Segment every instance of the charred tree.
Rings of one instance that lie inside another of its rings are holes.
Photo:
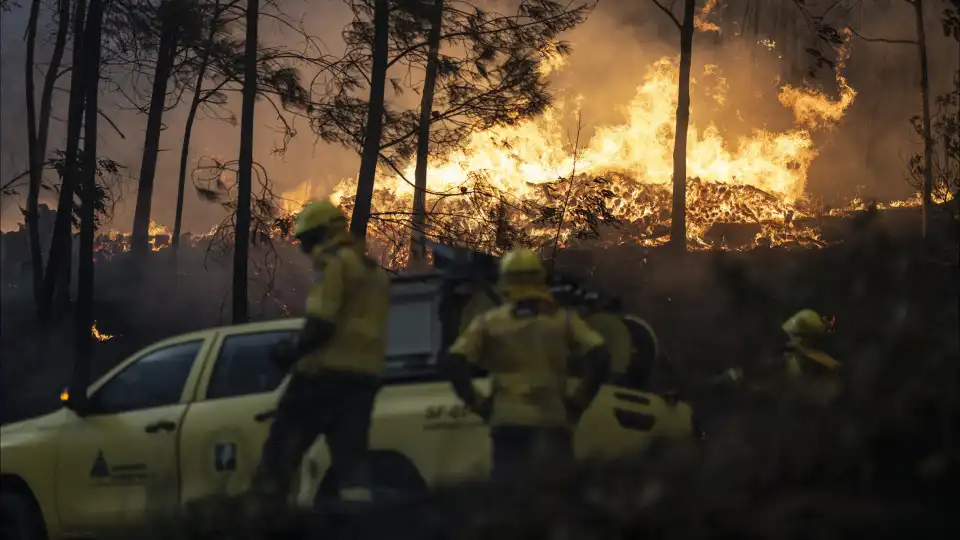
[[[238,183],[233,274],[232,303],[232,318],[234,325],[248,321],[248,299],[247,295],[248,275],[248,258],[251,223],[251,202],[253,163],[253,138],[255,102],[257,91],[257,60],[259,9],[259,0],[248,0],[246,16],[246,37],[244,61],[244,81],[242,105],[240,148],[237,178]]]
[[[684,0],[684,17],[680,33],[680,55],[678,100],[674,151],[672,209],[670,242],[676,251],[686,251],[686,170],[687,144],[691,97],[690,96],[690,76],[692,57],[692,46],[694,27],[695,0]]]
[[[921,229],[923,240],[927,241],[930,216],[932,208],[933,174],[933,160],[934,145],[931,127],[930,89],[929,85],[928,62],[926,38],[922,0],[912,0],[915,11],[920,74],[920,89],[922,104],[922,133],[924,152],[923,178],[921,191],[922,201],[922,220]]]
[[[84,52],[83,47],[86,0],[77,0],[73,17],[73,71],[70,88],[66,147],[57,213],[50,245],[46,270],[44,276],[40,313],[41,320],[47,321],[51,313],[54,295],[59,285],[69,295],[69,267],[72,249],[72,221],[78,169],[77,161],[81,126],[83,117],[85,92],[83,76]],[[66,284],[62,282],[65,271],[67,276]]]
[[[440,41],[443,16],[444,0],[435,0],[430,21],[430,31],[428,35],[428,55],[421,103],[415,171],[415,194],[413,202],[412,238],[410,255],[411,261],[421,261],[425,258],[424,231],[426,220],[426,199],[427,171],[430,143],[430,127],[433,110],[433,102],[438,70]]]
[[[179,26],[176,5],[180,0],[163,0],[157,10],[161,20],[159,44],[156,55],[156,66],[154,72],[138,187],[136,206],[131,236],[131,253],[141,259],[149,252],[148,239],[154,181],[157,164],[163,116],[167,94],[167,87],[174,65]]]
[[[855,30],[851,31],[862,41],[889,44],[911,45],[916,47],[919,59],[919,79],[921,103],[921,116],[912,118],[916,130],[923,140],[923,147],[922,166],[917,167],[921,181],[920,187],[921,195],[921,235],[925,242],[928,234],[929,220],[933,205],[932,198],[934,183],[933,159],[934,153],[934,141],[932,133],[932,119],[930,103],[929,69],[923,6],[923,0],[905,0],[914,7],[916,30],[916,39],[893,39],[873,37],[865,37]],[[821,34],[826,32],[836,34],[836,30],[822,24]]]
[[[388,0],[374,0],[372,63],[366,125],[354,210],[350,225],[350,231],[357,236],[363,238],[366,234],[371,214],[372,198],[380,152],[384,110],[384,99],[389,49],[389,7]]]
[[[82,389],[89,385],[92,340],[91,331],[93,323],[94,268],[93,253],[96,224],[97,166],[98,86],[99,88],[103,11],[103,0],[90,0],[86,26],[85,47],[85,65],[83,74],[86,98],[84,126],[84,138],[80,206],[81,219],[78,264],[77,304],[75,311],[75,362],[71,381],[73,388]]]
[[[35,305],[39,306],[42,295],[42,260],[39,236],[38,207],[43,157],[36,159],[39,151],[37,146],[38,140],[36,121],[36,112],[34,74],[34,65],[35,47],[40,4],[40,0],[33,0],[30,9],[26,45],[25,82],[29,164],[29,184],[25,218],[28,231],[33,283],[33,293]]]
[[[186,172],[189,155],[189,147],[194,123],[200,106],[204,98],[203,85],[210,63],[214,44],[223,11],[220,0],[216,0],[208,34],[198,53],[198,65],[196,77],[196,83],[184,129],[179,168],[177,199],[171,249],[172,249],[176,267],[181,234]]]
[[[678,20],[669,7],[656,0],[652,0],[657,7],[666,14],[680,33],[680,60],[678,82],[678,96],[673,163],[673,182],[671,226],[669,245],[675,250],[681,252],[686,251],[686,156],[691,97],[690,96],[690,76],[692,57],[692,44],[695,27],[695,0],[684,0],[684,10],[683,21]],[[748,14],[751,3],[747,2]]]
[[[43,89],[40,95],[40,117],[36,118],[36,106],[34,102],[33,75],[33,57],[36,40],[36,26],[37,22],[31,10],[30,34],[27,38],[27,126],[29,138],[30,176],[30,185],[27,194],[27,213],[25,219],[30,240],[30,258],[32,263],[34,303],[39,311],[43,296],[43,257],[41,253],[39,215],[40,187],[43,182],[43,170],[47,155],[47,146],[50,130],[50,115],[53,105],[53,89],[60,75],[60,65],[67,42],[67,31],[70,25],[70,1],[60,0],[58,7],[57,31],[49,64],[43,79]]]

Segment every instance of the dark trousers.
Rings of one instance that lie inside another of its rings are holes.
[[[377,377],[345,372],[331,372],[320,375],[293,374],[286,390],[279,402],[276,415],[262,449],[261,460],[253,479],[253,489],[261,494],[285,498],[304,454],[321,433],[325,436],[331,459],[331,468],[336,470],[340,488],[369,485],[364,459],[368,446],[368,436],[374,399],[381,383]]]
[[[525,473],[532,464],[547,464],[565,466],[573,463],[574,457],[571,429],[564,426],[538,426],[504,425],[491,428],[492,452],[492,468],[491,475],[494,480],[503,481]]]

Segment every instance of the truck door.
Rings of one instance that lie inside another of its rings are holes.
[[[222,331],[214,348],[215,354],[212,364],[201,377],[196,400],[188,412],[181,438],[182,468],[182,499],[184,503],[217,495],[234,495],[246,491],[260,459],[261,447],[266,439],[276,406],[285,384],[286,373],[279,370],[271,360],[271,348],[281,341],[295,337],[296,331],[290,329],[253,332],[247,330]]]
[[[176,508],[178,493],[178,466],[177,441],[188,400],[203,363],[195,361],[204,354],[210,337],[196,334],[161,343],[147,349],[122,365],[91,393],[88,413],[83,417],[74,416],[63,429],[60,443],[57,474],[57,499],[61,523],[68,534],[92,534],[116,528],[136,527],[144,524],[154,513],[161,514]]]

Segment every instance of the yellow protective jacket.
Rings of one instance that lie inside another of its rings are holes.
[[[449,350],[450,354],[463,356],[469,362],[489,371],[492,382],[492,397],[491,425],[568,425],[568,415],[566,405],[568,370],[568,359],[573,355],[583,355],[603,344],[603,338],[586,324],[574,311],[560,307],[545,293],[538,303],[539,309],[531,314],[519,309],[517,302],[509,302],[475,317]]]
[[[327,370],[344,371],[381,376],[384,369],[386,350],[386,330],[390,299],[390,279],[385,270],[363,253],[363,245],[349,240],[345,236],[339,241],[315,247],[311,254],[315,277],[307,296],[306,317],[316,317],[335,324],[334,336],[323,346],[299,359],[295,369],[306,374],[315,374]]]
[[[784,356],[787,373],[790,379],[800,385],[801,392],[810,399],[821,404],[825,404],[832,400],[840,391],[839,371],[842,364],[824,351],[809,346],[801,339],[796,337],[791,339],[787,346]]]
[[[810,346],[799,337],[793,337],[788,343],[782,356],[764,363],[753,373],[744,373],[743,368],[731,368],[723,374],[723,380],[740,385],[750,391],[776,393],[784,383],[792,385],[804,395],[815,402],[825,404],[835,397],[840,390],[839,371],[841,363],[825,352]]]

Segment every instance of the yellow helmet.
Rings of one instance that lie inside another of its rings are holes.
[[[519,248],[510,251],[504,255],[500,261],[499,270],[501,280],[512,281],[517,278],[523,281],[544,283],[546,278],[546,272],[541,260],[537,254],[531,250],[523,248]]]
[[[324,229],[329,232],[335,232],[346,227],[346,221],[345,217],[338,207],[329,201],[325,200],[311,201],[306,204],[297,217],[294,232],[296,236],[318,229]]]
[[[789,336],[808,336],[825,334],[833,330],[834,318],[823,317],[815,311],[810,309],[804,309],[791,316],[787,321],[783,323],[782,328]]]

